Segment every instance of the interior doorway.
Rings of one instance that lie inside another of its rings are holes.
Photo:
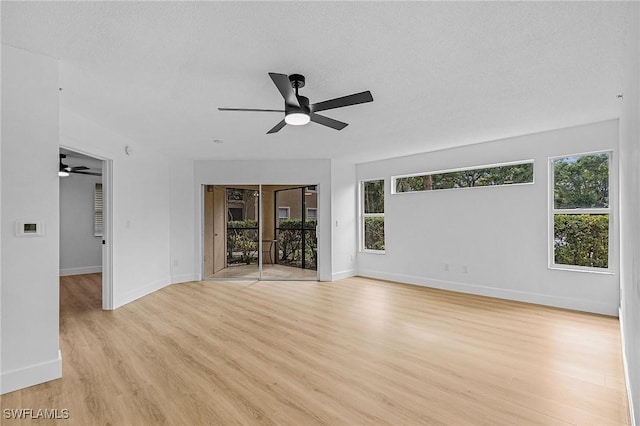
[[[318,280],[318,252],[316,231],[318,222],[318,208],[317,185],[302,184],[298,185],[207,185],[203,186],[204,198],[203,279],[309,280]]]
[[[85,283],[100,283],[101,287],[98,292],[103,311],[113,309],[111,278],[111,182],[111,161],[93,156],[87,153],[61,147],[59,153],[60,211],[60,252],[59,260],[61,277],[78,276],[86,276]]]

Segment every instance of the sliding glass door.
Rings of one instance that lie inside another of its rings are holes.
[[[274,280],[317,280],[317,239],[316,235],[318,203],[317,186],[313,185],[209,185],[204,187],[204,279],[251,279]]]
[[[227,266],[226,271],[229,277],[259,278],[259,219],[260,215],[259,186],[226,187],[226,193],[227,212],[226,217],[226,250]]]
[[[263,251],[270,256],[263,258],[262,278],[281,279],[317,279],[317,239],[316,235],[317,219],[317,186],[275,186],[267,188],[274,194],[263,197],[263,211],[270,207],[273,211],[273,221],[265,220],[263,227],[263,236],[268,236],[270,249]],[[274,203],[268,203],[272,197]]]

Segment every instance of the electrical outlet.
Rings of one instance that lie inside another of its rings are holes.
[[[179,262],[177,259],[173,261],[173,266],[176,267],[178,266]]]
[[[462,265],[461,269],[463,274],[467,274],[469,273],[469,269],[468,265]]]
[[[443,263],[443,268],[444,272],[449,272],[449,265],[450,264],[446,263],[444,265]]]

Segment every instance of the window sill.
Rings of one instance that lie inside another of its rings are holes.
[[[366,249],[362,249],[361,252],[362,253],[374,254],[379,255],[383,255],[387,252],[383,250],[376,250]]]
[[[610,269],[606,269],[579,267],[573,267],[569,265],[549,265],[547,269],[554,270],[576,272],[596,274],[605,275],[615,275],[614,271]]]

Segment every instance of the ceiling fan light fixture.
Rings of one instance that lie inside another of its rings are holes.
[[[67,177],[71,174],[68,171],[64,170],[59,170],[58,176],[61,177]]]
[[[310,121],[337,130],[343,130],[348,124],[316,113],[319,112],[374,101],[370,91],[366,91],[311,104],[309,102],[309,98],[299,94],[299,89],[305,86],[305,77],[300,74],[293,74],[289,75],[269,72],[269,76],[284,99],[284,110],[247,108],[217,108],[221,111],[274,112],[285,113],[285,117],[266,133],[273,134],[278,132],[288,124],[296,126],[307,125]]]
[[[308,114],[300,112],[294,112],[287,114],[285,117],[285,122],[290,125],[305,125],[309,123],[310,121],[310,117]]]

